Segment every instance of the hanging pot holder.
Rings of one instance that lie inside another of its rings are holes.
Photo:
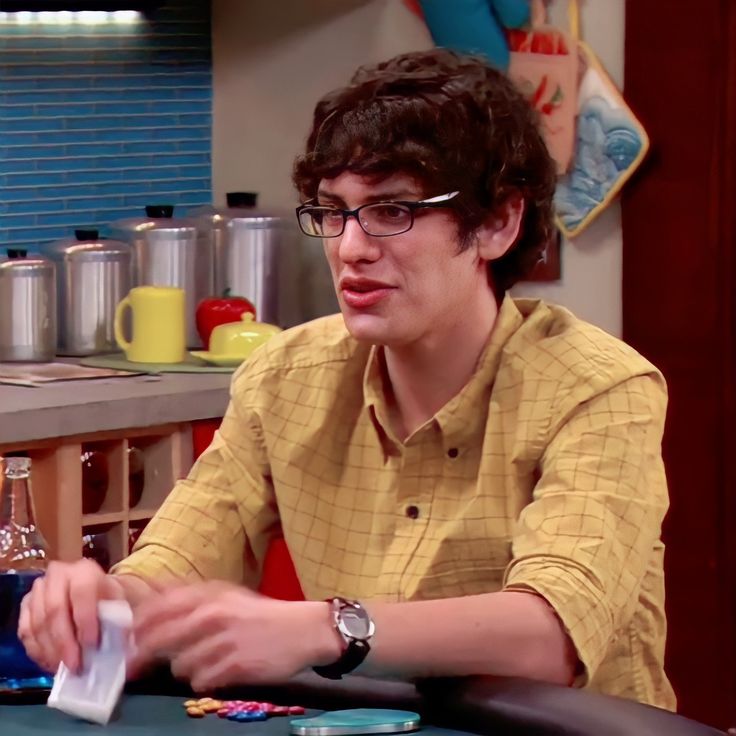
[[[583,72],[578,94],[578,109],[574,152],[570,170],[559,179],[554,198],[557,224],[564,235],[571,238],[581,233],[611,202],[642,161],[649,147],[649,139],[645,130],[627,105],[619,91],[587,44],[578,41]]]

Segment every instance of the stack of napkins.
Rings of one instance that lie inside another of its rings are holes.
[[[126,601],[107,600],[98,602],[98,614],[100,625],[100,636],[99,647],[85,648],[83,652],[83,668],[80,674],[74,674],[61,662],[47,704],[52,707],[74,716],[101,724],[107,724],[122,694],[126,676],[126,660],[132,645],[132,631],[133,617],[131,608]]]

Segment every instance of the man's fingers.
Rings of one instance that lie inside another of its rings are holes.
[[[30,623],[30,635],[29,644],[39,655],[34,659],[51,670],[55,670],[61,658],[61,654],[50,635],[46,605],[46,589],[47,581],[45,577],[36,579],[28,596],[27,610]]]
[[[77,672],[81,666],[81,655],[79,635],[72,617],[72,597],[71,584],[74,578],[70,579],[66,574],[49,575],[45,587],[45,607],[49,617],[48,626],[50,634],[63,661],[72,672]]]
[[[19,616],[18,635],[21,640],[29,639],[30,641],[32,632],[29,608],[29,594],[26,594],[21,601]]]
[[[202,607],[212,599],[213,590],[206,583],[166,589],[140,605],[135,612],[134,638],[137,651],[129,662],[128,671],[130,677],[135,677],[152,662],[161,659],[173,660],[182,652],[201,640],[208,638],[213,633],[202,621]]]
[[[71,602],[71,613],[79,642],[83,646],[96,647],[99,639],[99,626],[97,605],[102,596],[102,592],[105,581],[105,575],[101,568],[91,561],[81,561],[76,575],[71,578],[69,585],[69,598]]]
[[[158,620],[142,629],[134,628],[134,635],[136,647],[143,656],[149,657],[170,657],[199,641],[210,636],[213,632],[193,625],[191,617],[186,616]]]
[[[227,632],[212,632],[210,636],[194,642],[189,646],[184,648],[173,657],[171,662],[173,675],[190,680],[198,673],[202,673],[212,667],[232,649]]]
[[[18,635],[25,649],[28,656],[39,664],[43,668],[49,669],[48,664],[44,659],[44,652],[35,638],[33,634],[30,615],[30,594],[26,594],[21,602],[19,618]]]

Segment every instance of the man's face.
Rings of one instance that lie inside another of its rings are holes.
[[[490,288],[487,281],[485,264],[473,246],[459,254],[457,226],[450,209],[425,209],[416,211],[413,227],[408,232],[386,237],[366,235],[354,217],[348,218],[342,236],[323,240],[339,302],[348,330],[358,340],[398,348],[422,341],[432,343],[434,337],[440,338],[455,331],[460,332],[480,304],[487,304]],[[446,192],[423,192],[415,180],[407,175],[395,174],[379,182],[345,171],[335,179],[324,179],[320,184],[318,198],[319,204],[351,209],[376,201],[416,201],[440,195]]]

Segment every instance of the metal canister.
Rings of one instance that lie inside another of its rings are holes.
[[[132,247],[123,241],[100,239],[97,229],[83,230],[75,230],[75,237],[54,242],[45,248],[45,252],[56,264],[57,285],[58,353],[62,355],[82,356],[117,351],[117,347],[114,335],[114,315],[116,306],[128,293],[131,287]]]
[[[221,295],[226,293],[237,296],[244,296],[254,304],[258,321],[280,325],[280,264],[287,227],[285,218],[278,214],[258,211],[256,207],[256,194],[247,192],[229,192],[227,196],[227,208],[202,208],[191,213],[200,222],[200,228],[209,241],[213,256],[214,292]]]
[[[195,219],[173,218],[173,206],[168,205],[146,206],[146,217],[121,220],[111,225],[111,235],[132,245],[133,251],[133,286],[149,285],[179,287],[185,290],[186,309],[187,347],[200,347],[201,341],[196,330],[195,313],[198,302],[213,293],[211,242],[199,232]]]
[[[55,268],[53,262],[39,256],[28,256],[25,251],[14,251],[10,249],[7,258],[0,258],[0,362],[48,362],[54,360],[57,336]]]

